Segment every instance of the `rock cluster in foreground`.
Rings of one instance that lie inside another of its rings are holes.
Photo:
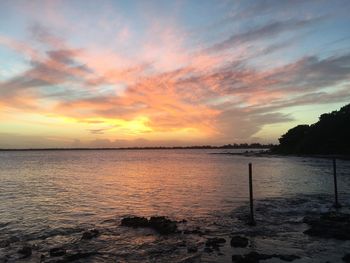
[[[265,260],[274,258],[281,259],[279,260],[290,262],[296,260],[294,259],[299,259],[299,257],[294,255],[290,255],[268,254],[262,254],[255,252],[251,252],[251,253],[244,255],[233,255],[232,258],[232,262],[241,263],[257,263],[261,261],[259,260]]]
[[[144,217],[140,217],[134,216],[136,217],[127,217],[122,219],[121,221],[121,225],[124,226],[136,228],[141,227],[146,227],[151,228],[158,232],[160,234],[165,235],[170,234],[177,233],[177,225],[176,221],[173,221],[163,216],[155,216],[148,219]]]
[[[311,227],[303,233],[311,236],[315,236],[323,238],[332,238],[342,240],[350,240],[350,214],[339,213],[334,212],[324,213],[317,217],[305,217],[303,221]]]
[[[201,256],[220,261],[220,256],[233,252],[232,258],[232,262],[244,263],[248,262],[263,262],[266,260],[290,262],[298,259],[302,259],[302,255],[292,255],[289,250],[286,255],[282,252],[276,253],[272,250],[269,254],[264,251],[257,252],[251,237],[251,232],[237,231],[229,236],[223,235],[216,237],[212,234],[202,230],[197,226],[191,226],[190,230],[187,225],[182,225],[187,220],[175,221],[163,216],[154,216],[149,218],[133,216],[131,217],[126,217],[121,220],[121,226],[136,228],[150,228],[161,235],[178,234],[171,237],[155,236],[155,238],[168,241],[173,238],[182,242],[177,242],[166,247],[162,247],[160,251],[182,251],[187,252],[180,262],[199,262]],[[80,232],[73,243],[69,243],[51,247],[42,251],[37,244],[24,243],[14,251],[18,252],[13,256],[8,255],[4,258],[10,259],[27,260],[36,258],[42,262],[52,263],[65,262],[84,261],[91,257],[99,257],[105,255],[103,249],[96,247],[97,242],[104,237],[109,230],[102,228],[90,228]],[[350,240],[350,214],[347,214],[333,211],[328,213],[303,215],[303,220],[297,220],[298,224],[306,223],[309,227],[304,234],[326,239]],[[255,229],[251,230],[257,234],[252,236],[263,236],[269,232],[262,224],[262,231]],[[350,263],[350,254],[346,253],[339,260]],[[15,238],[2,243],[7,246],[12,246],[10,241],[17,242]],[[113,224],[120,222],[118,218]],[[144,235],[143,231],[137,234]],[[231,251],[227,247],[232,246]],[[303,231],[299,233],[303,236]]]

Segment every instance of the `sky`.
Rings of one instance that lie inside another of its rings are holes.
[[[310,124],[316,122],[320,114],[338,109],[350,102],[350,1],[324,0],[295,1],[272,0],[249,1],[203,0],[179,1],[100,1],[76,0],[70,1],[0,0],[0,148],[100,147],[167,146],[239,143],[248,142],[277,143],[279,137],[289,129],[299,124]]]

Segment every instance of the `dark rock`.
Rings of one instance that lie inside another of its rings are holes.
[[[0,248],[4,248],[9,246],[11,243],[7,240],[0,240]]]
[[[14,243],[20,241],[20,239],[19,238],[15,236],[11,236],[10,238],[4,240],[0,240],[0,248],[3,248],[8,246],[12,243]]]
[[[200,235],[200,236],[205,234],[201,231],[202,230],[196,229],[192,230],[184,230],[183,234],[184,233],[185,234],[189,234]]]
[[[208,238],[205,244],[206,247],[215,248],[213,249],[218,249],[221,245],[225,243],[227,241],[223,238],[219,238],[216,237],[212,238]]]
[[[194,253],[198,251],[198,247],[194,245],[191,245],[187,247],[187,252],[190,253]]]
[[[137,228],[138,227],[149,227],[149,222],[147,218],[143,217],[126,217],[121,220],[121,225],[124,226]]]
[[[214,252],[212,251],[214,250],[209,247],[205,247],[204,250],[204,252],[210,253]]]
[[[33,250],[39,250],[40,248],[41,247],[37,244],[32,244],[32,246],[31,246]]]
[[[3,228],[11,224],[11,222],[5,222],[1,223],[0,221],[0,228]]]
[[[32,248],[29,246],[26,245],[24,246],[18,250],[18,253],[22,255],[23,258],[26,258],[32,255]]]
[[[290,262],[300,258],[299,256],[293,255],[274,255],[274,257],[276,257],[284,261]]]
[[[158,216],[160,217],[151,217],[149,221],[149,224],[151,228],[155,229],[158,233],[163,234],[169,234],[176,233],[177,231],[177,226],[176,221],[173,221],[163,216]]]
[[[95,229],[90,229],[92,230],[85,231],[82,236],[82,239],[91,239],[98,236],[99,234],[99,230]]]
[[[64,262],[68,262],[75,261],[80,259],[84,259],[94,255],[99,254],[96,252],[79,252],[72,254],[68,254],[64,256]]]
[[[232,255],[232,262],[241,263],[257,263],[261,261],[259,260],[265,260],[273,258],[277,258],[283,261],[289,261],[289,262],[299,258],[298,256],[292,255],[284,255],[274,254],[270,255],[266,254],[262,254],[255,252],[250,252],[249,254],[243,255]]]
[[[310,224],[314,223],[314,222],[318,221],[318,218],[314,216],[305,216],[303,219],[303,223]]]
[[[20,241],[20,239],[16,236],[12,236],[7,240],[11,243],[12,243]]]
[[[65,249],[61,247],[58,247],[50,249],[49,253],[51,257],[58,257],[62,256],[66,254],[66,249]]]
[[[344,262],[349,263],[350,263],[350,253],[347,254],[346,253],[342,259]]]
[[[141,227],[149,227],[153,229],[159,233],[164,235],[176,233],[177,231],[177,225],[176,221],[173,221],[163,216],[157,216],[155,217],[151,217],[149,221],[146,217],[131,217],[123,218],[121,222],[122,227],[123,226],[134,227],[134,228]]]
[[[186,247],[186,245],[187,245],[185,240],[183,240],[178,243],[176,244],[180,247]]]
[[[234,247],[247,247],[248,245],[248,239],[245,237],[238,236],[234,236],[233,238],[232,236],[231,242],[231,246]]]
[[[232,255],[232,262],[239,263],[249,263],[250,261],[249,262],[248,260],[245,256],[241,255]],[[251,261],[251,262],[255,262],[253,261]]]
[[[175,262],[180,263],[189,263],[200,262],[200,255],[198,254],[193,254],[182,258]]]
[[[330,220],[338,222],[349,222],[350,216],[350,214],[341,213],[335,212],[328,212],[330,213],[325,213],[321,215],[321,219]]]
[[[304,233],[311,236],[315,236],[325,238],[332,238],[342,240],[350,240],[350,215],[341,213],[330,212],[323,214],[318,217],[310,218],[312,217],[305,217],[303,221],[311,227],[308,230],[304,231]]]

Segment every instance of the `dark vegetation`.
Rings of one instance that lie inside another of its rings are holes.
[[[276,153],[287,154],[339,154],[350,155],[350,103],[337,111],[323,114],[319,117],[319,121],[311,125],[299,125],[291,129],[279,139],[280,144],[278,146],[274,147],[272,151]]]

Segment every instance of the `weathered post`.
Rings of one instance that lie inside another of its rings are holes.
[[[340,208],[341,206],[338,201],[338,195],[337,182],[336,165],[336,160],[337,159],[333,158],[333,170],[334,182],[334,186],[335,202],[334,207],[336,208]]]
[[[256,223],[254,217],[253,199],[253,191],[252,174],[252,165],[253,164],[249,163],[249,188],[250,204],[250,219],[249,224],[252,225],[256,225]]]

